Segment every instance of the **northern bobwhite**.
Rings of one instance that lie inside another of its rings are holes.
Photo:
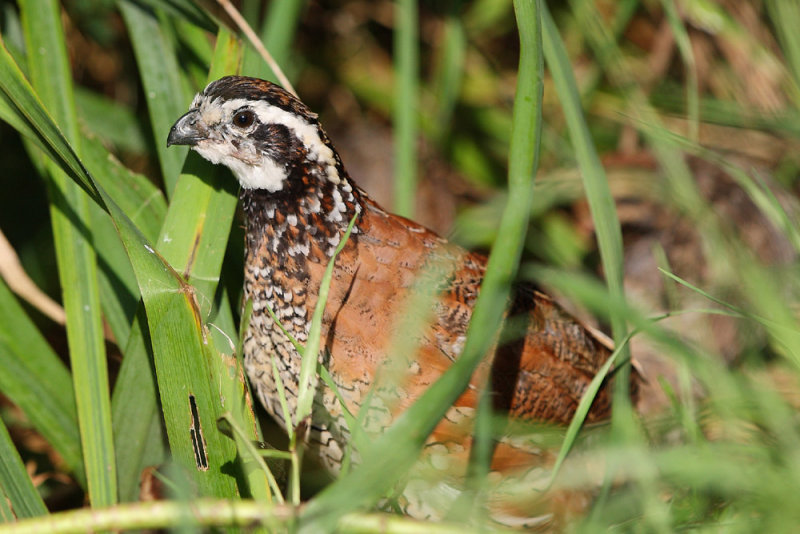
[[[290,409],[296,405],[300,356],[266,309],[270,307],[290,334],[305,343],[323,272],[353,215],[359,214],[351,236],[337,259],[323,321],[320,362],[326,367],[351,412],[357,413],[390,351],[388,345],[409,335],[397,331],[413,291],[425,278],[438,289],[425,327],[412,341],[417,351],[393,366],[403,370],[390,394],[383,388],[371,398],[364,424],[368,433],[382,430],[459,356],[485,270],[486,258],[458,247],[410,220],[386,212],[353,182],[314,113],[288,92],[268,81],[232,75],[213,82],[194,98],[190,110],[172,126],[167,144],[189,145],[208,161],[228,166],[239,181],[246,222],[245,298],[253,300],[253,310],[244,345],[245,367],[264,408],[280,423],[286,426],[273,373],[274,355]],[[606,344],[571,317],[550,298],[525,286],[518,286],[512,299],[509,315],[524,318],[521,335],[496,347],[476,372],[473,381],[429,439],[430,452],[438,450],[452,458],[468,458],[471,417],[483,379],[490,373],[495,409],[517,420],[568,422],[592,377],[611,354]],[[332,473],[340,470],[350,434],[339,401],[322,383],[314,405],[309,441],[309,448]],[[513,444],[500,442],[496,449],[492,468],[501,469],[529,461]],[[597,396],[587,419],[591,421],[606,419],[610,410],[610,391],[606,385]]]

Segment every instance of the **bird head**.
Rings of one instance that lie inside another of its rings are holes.
[[[195,97],[188,112],[178,119],[169,132],[167,145],[188,145],[208,161],[229,167],[244,189],[262,189],[273,193],[285,189],[291,179],[326,180],[339,184],[343,172],[340,160],[320,126],[316,115],[294,96],[273,83],[259,79],[239,76],[227,76],[211,83]]]

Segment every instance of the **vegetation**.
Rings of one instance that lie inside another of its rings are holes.
[[[378,200],[445,233],[464,246],[490,253],[490,266],[463,356],[385,435],[356,443],[363,462],[332,482],[302,467],[302,447],[280,440],[259,408],[250,406],[240,364],[242,240],[235,179],[180,147],[165,148],[168,129],[206,82],[234,72],[277,79],[225,10],[225,4],[183,0],[21,0],[0,10],[0,151],[0,230],[0,310],[0,532],[266,526],[275,531],[446,532],[500,528],[481,509],[491,495],[485,454],[474,453],[463,493],[438,522],[419,523],[390,513],[392,492],[414,463],[424,439],[465,384],[499,328],[508,291],[514,279],[532,280],[614,337],[620,375],[631,353],[647,379],[639,406],[629,406],[626,387],[617,390],[611,423],[583,429],[581,409],[569,429],[512,429],[553,452],[538,480],[515,480],[500,488],[536,510],[581,495],[587,505],[562,511],[559,530],[791,532],[800,521],[795,497],[800,489],[798,399],[800,376],[798,183],[800,122],[800,7],[782,0],[622,0],[417,2],[318,2],[241,0],[239,9],[310,107],[317,110],[356,181]],[[165,466],[145,481],[164,485],[168,501],[140,502],[140,476],[155,464]],[[482,412],[474,442],[488,444],[494,427]],[[277,448],[258,451],[252,443],[265,440]],[[317,379],[306,365],[308,386]]]

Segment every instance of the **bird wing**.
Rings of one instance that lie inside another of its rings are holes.
[[[354,413],[360,406],[371,383],[384,381],[388,385],[376,387],[387,397],[383,401],[387,424],[438,378],[460,354],[485,270],[486,258],[461,249],[411,221],[385,212],[377,205],[367,201],[357,233],[338,258],[325,313],[323,334],[330,359],[329,368]],[[610,355],[607,345],[545,295],[524,285],[516,288],[505,325],[491,357],[487,357],[476,370],[470,384],[453,408],[464,415],[476,407],[479,389],[490,379],[495,408],[521,420],[568,423],[589,383]],[[599,420],[608,416],[611,402],[607,386],[603,388],[596,398],[587,420]],[[443,440],[463,433],[463,417],[453,416],[436,430]],[[321,271],[310,278],[319,280],[325,266],[321,262],[308,267]]]

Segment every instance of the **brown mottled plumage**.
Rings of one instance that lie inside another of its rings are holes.
[[[385,370],[392,343],[402,339],[418,349],[389,364],[395,375],[371,398],[364,424],[368,433],[382,430],[440,376],[459,355],[486,266],[486,257],[466,251],[405,218],[387,213],[353,183],[314,114],[290,94],[269,82],[245,77],[227,77],[211,84],[193,100],[192,109],[175,124],[169,135],[169,144],[188,144],[209,160],[229,166],[243,186],[241,196],[247,221],[245,275],[245,297],[253,299],[253,311],[244,347],[246,368],[254,388],[269,413],[285,426],[273,370],[273,355],[291,409],[295,406],[301,357],[269,315],[268,306],[297,340],[305,343],[323,273],[351,218],[359,214],[353,233],[337,259],[323,321],[321,362],[325,365],[352,413],[358,413],[378,375],[392,374]],[[519,331],[488,354],[465,391],[429,439],[429,453],[441,452],[452,458],[468,458],[472,410],[489,375],[496,410],[518,420],[568,423],[593,376],[610,355],[607,345],[573,319],[550,298],[526,286],[516,287],[507,322]],[[333,472],[339,471],[350,436],[338,398],[323,386],[315,400],[309,443],[323,464]],[[530,455],[511,443],[497,445],[492,468],[505,469],[530,462]],[[595,400],[587,419],[595,422],[610,415],[610,391],[604,386]],[[419,287],[434,291],[431,310],[409,310],[412,294]],[[421,312],[427,321],[419,333],[401,332],[407,314]]]

